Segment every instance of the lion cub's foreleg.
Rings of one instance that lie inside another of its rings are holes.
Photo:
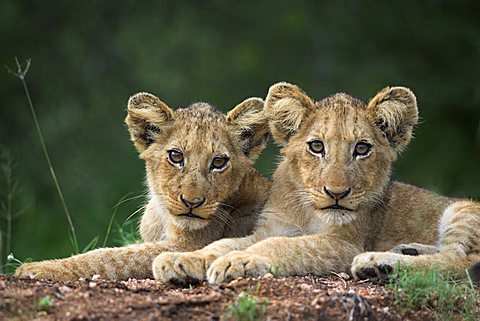
[[[49,260],[24,264],[17,268],[15,275],[21,277],[27,277],[32,276],[38,279],[73,280],[77,280],[81,277],[90,278],[94,275],[100,275],[101,278],[118,280],[132,278],[146,278],[152,276],[151,267],[153,259],[161,252],[175,250],[178,248],[169,242],[151,242],[149,243],[143,243],[117,248],[104,248],[91,251],[87,253],[73,256],[68,258],[57,260]]]
[[[363,250],[350,242],[333,237],[321,235],[310,235],[298,237],[273,237],[255,244],[244,251],[234,251],[214,261],[207,272],[207,278],[209,282],[214,284],[246,275],[262,275],[269,272],[279,275],[289,275],[313,273],[318,275],[328,273],[332,271],[347,271],[352,258]]]
[[[355,257],[353,261],[351,270],[353,275],[358,278],[365,279],[365,278],[376,279],[382,278],[393,271],[395,267],[428,268],[437,268],[440,272],[452,275],[463,276],[469,267],[480,260],[480,203],[469,201],[460,201],[452,204],[444,210],[440,222],[440,229],[439,250],[438,254],[428,255],[412,256],[386,252],[371,252],[363,253]]]

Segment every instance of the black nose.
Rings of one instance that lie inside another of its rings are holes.
[[[180,195],[180,199],[181,201],[186,207],[191,208],[191,209],[200,207],[205,201],[205,199],[199,198],[195,198],[191,200],[186,199],[182,196],[184,195]]]
[[[324,188],[324,192],[331,198],[335,200],[339,200],[345,197],[351,193],[351,188],[348,188],[348,189],[341,192],[334,192],[330,190],[328,190],[325,186]]]

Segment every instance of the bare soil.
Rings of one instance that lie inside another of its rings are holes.
[[[71,282],[61,282],[20,279],[10,276],[0,276],[0,320],[187,320],[226,320],[225,314],[241,292],[248,292],[267,302],[264,319],[269,320],[436,320],[435,313],[426,307],[420,307],[413,313],[402,311],[395,306],[392,293],[386,290],[384,286],[370,283],[343,279],[337,276],[321,277],[312,276],[275,278],[270,275],[262,278],[241,278],[220,286],[212,286],[205,283],[192,286],[184,286],[160,283],[153,280],[130,280],[126,281],[82,280]],[[45,300],[49,303],[39,307],[39,301],[49,295],[53,300]]]

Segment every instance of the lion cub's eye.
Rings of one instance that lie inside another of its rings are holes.
[[[371,145],[367,143],[363,142],[358,142],[360,143],[357,143],[354,149],[354,156],[366,156],[370,153],[371,149]]]
[[[224,169],[227,164],[229,160],[229,158],[227,157],[215,157],[212,161],[210,168],[213,170],[220,171]]]
[[[323,142],[318,140],[313,140],[315,141],[308,142],[309,149],[310,153],[315,154],[322,154],[322,156],[325,152],[325,150]]]
[[[168,153],[168,159],[170,163],[174,165],[178,165],[183,166],[184,164],[184,157],[182,153],[176,150],[169,150]]]

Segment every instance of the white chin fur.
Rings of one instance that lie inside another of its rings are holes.
[[[209,220],[203,220],[194,218],[180,217],[173,217],[172,215],[172,222],[178,227],[182,229],[189,230],[198,230],[203,228],[209,224]]]
[[[330,225],[341,225],[348,224],[355,220],[357,216],[356,212],[343,210],[318,210],[314,212],[318,218],[323,224]]]

